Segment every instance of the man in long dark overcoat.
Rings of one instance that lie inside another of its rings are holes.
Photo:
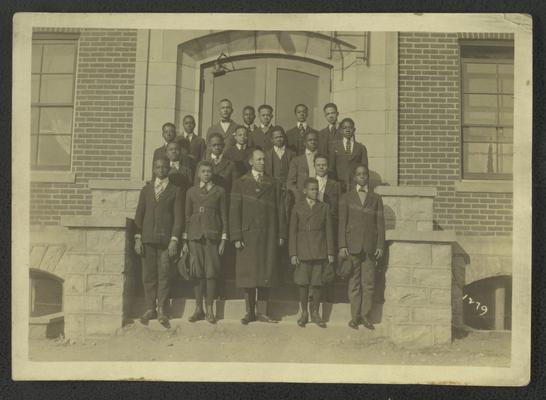
[[[268,322],[275,322],[268,316],[267,307],[260,315],[256,314],[256,298],[267,302],[269,295],[269,288],[277,286],[279,282],[279,247],[284,245],[287,235],[287,226],[284,210],[284,206],[281,200],[279,184],[274,178],[264,175],[264,152],[255,148],[250,158],[251,170],[236,181],[232,188],[229,220],[230,228],[230,237],[236,248],[236,286],[245,289],[246,315],[241,319],[241,323],[247,324],[258,319]]]

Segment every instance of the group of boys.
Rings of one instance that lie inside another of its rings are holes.
[[[258,107],[259,125],[254,124],[256,116],[253,106],[245,106],[242,113],[243,125],[231,120],[233,109],[231,101],[224,99],[219,102],[220,121],[209,128],[204,139],[195,133],[195,119],[189,115],[183,118],[184,134],[177,136],[174,124],[168,123],[162,127],[165,144],[154,152],[152,180],[142,189],[135,217],[135,251],[143,257],[143,280],[147,309],[140,319],[143,324],[156,317],[166,327],[170,326],[165,306],[169,295],[169,271],[175,259],[189,255],[192,263],[196,310],[188,319],[192,322],[204,319],[211,323],[217,322],[212,308],[223,263],[229,262],[228,239],[235,247],[236,286],[244,290],[246,313],[240,323],[247,324],[254,321],[276,322],[265,309],[257,313],[257,300],[269,300],[269,288],[279,286],[279,269],[287,259],[294,267],[294,282],[298,285],[301,314],[297,322],[303,328],[310,320],[321,327],[326,327],[319,310],[323,287],[330,281],[327,277],[337,259],[338,264],[345,263],[352,317],[348,325],[355,330],[360,324],[369,329],[375,329],[369,317],[374,289],[376,263],[383,255],[385,232],[381,197],[369,190],[369,173],[366,147],[355,140],[355,122],[347,117],[339,123],[337,105],[328,102],[323,109],[328,125],[319,132],[307,124],[308,108],[303,104],[295,105],[296,126],[286,132],[282,127],[272,125],[273,109],[269,104]]]

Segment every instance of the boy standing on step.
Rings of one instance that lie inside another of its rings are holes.
[[[332,219],[328,204],[317,200],[319,184],[316,178],[307,178],[304,183],[303,193],[305,197],[296,203],[292,211],[290,223],[289,248],[291,263],[296,266],[294,274],[294,281],[299,287],[299,293],[301,309],[301,315],[297,322],[300,327],[304,327],[309,320],[308,303],[310,291],[312,295],[311,312],[311,320],[323,329],[327,326],[320,316],[319,311],[324,268],[329,263],[334,263],[334,241]]]

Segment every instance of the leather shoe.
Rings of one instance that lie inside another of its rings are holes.
[[[256,321],[256,316],[253,314],[248,313],[241,319],[241,323],[244,325],[248,325],[251,321],[252,322]]]
[[[216,324],[216,320],[213,311],[212,306],[207,306],[206,313],[206,321],[212,324]]]
[[[361,317],[360,322],[361,320],[362,325],[366,328],[370,330],[375,330],[375,328],[373,324],[365,317]]]
[[[158,320],[161,325],[168,329],[170,329],[171,326],[168,317],[164,314],[162,314],[158,316]]]
[[[358,325],[357,321],[356,321],[352,319],[352,320],[349,321],[348,326],[353,329],[358,330]]]
[[[267,315],[265,314],[260,314],[258,315],[258,319],[260,322],[273,323],[278,323],[278,321],[273,319]]]
[[[326,328],[326,323],[323,321],[318,312],[314,312],[311,316],[311,321],[315,323],[318,326],[322,328]]]
[[[304,312],[303,311],[300,317],[297,321],[298,326],[303,327],[305,327],[308,322],[308,313]]]
[[[156,318],[156,314],[157,315],[155,310],[147,310],[139,319],[142,324],[144,325],[148,325],[149,321],[152,319]]]
[[[196,309],[193,314],[193,315],[189,317],[188,321],[192,323],[196,322],[197,321],[205,319],[205,314],[203,310],[201,309]]]

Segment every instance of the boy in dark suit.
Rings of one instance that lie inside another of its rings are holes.
[[[295,151],[297,155],[302,155],[305,151],[305,140],[306,136],[309,132],[313,132],[317,133],[317,131],[310,127],[307,122],[308,112],[308,107],[303,104],[299,104],[295,106],[294,112],[296,116],[297,122],[296,126],[287,131],[286,133],[288,140],[288,146],[290,147]]]
[[[341,188],[340,183],[328,176],[328,159],[326,155],[322,154],[317,154],[314,161],[315,166],[316,176],[319,186],[319,190],[317,198],[320,201],[329,205],[333,219],[333,223],[337,228],[338,216],[338,207],[341,194]]]
[[[251,171],[235,181],[231,195],[230,214],[229,212],[230,237],[236,247],[236,286],[245,289],[246,314],[241,320],[242,325],[259,319],[265,322],[275,322],[267,314],[267,303],[269,296],[269,288],[277,286],[279,279],[279,247],[283,246],[287,233],[286,221],[284,215],[283,204],[280,200],[279,187],[276,180],[264,174],[264,152],[258,149],[254,149],[250,159]],[[256,297],[266,303],[263,313],[256,315]]]
[[[324,329],[326,325],[319,314],[321,291],[323,284],[323,270],[327,263],[334,263],[334,253],[333,228],[330,209],[328,205],[317,200],[319,185],[315,178],[307,178],[304,182],[304,190],[305,198],[296,203],[292,211],[290,222],[289,247],[289,252],[292,265],[296,266],[294,274],[294,281],[299,287],[299,293],[301,309],[301,315],[297,322],[300,327],[304,327],[309,320],[308,307],[308,300],[311,288],[312,300],[310,309],[311,313],[311,320]]]
[[[199,184],[192,187],[187,191],[185,208],[186,230],[183,236],[184,242],[182,251],[186,253],[189,251],[194,257],[196,264],[197,274],[194,278],[194,288],[196,307],[194,314],[188,319],[191,323],[205,318],[210,323],[214,324],[216,321],[213,310],[213,304],[216,293],[216,283],[221,271],[221,263],[220,258],[224,252],[227,241],[227,211],[225,190],[212,182],[213,172],[213,165],[208,161],[201,161],[198,165],[197,169]],[[203,296],[206,292],[206,314],[203,309]]]
[[[178,254],[178,245],[184,226],[184,200],[181,189],[169,183],[168,175],[169,171],[169,159],[162,158],[154,161],[154,168],[155,180],[147,184],[141,191],[135,215],[136,232],[135,237],[135,252],[143,257],[142,276],[144,288],[146,311],[140,318],[141,322],[146,325],[150,319],[157,317],[160,323],[168,329],[170,325],[165,308],[169,293],[169,272],[172,261]],[[157,301],[157,314],[156,311],[156,299]]]
[[[220,133],[214,133],[210,136],[206,159],[212,163],[213,167],[213,176],[212,180],[214,184],[218,185],[224,188],[228,196],[231,191],[232,185],[235,179],[235,167],[232,161],[225,157],[223,153],[225,148],[224,139]],[[198,184],[198,178],[196,174],[194,182]]]
[[[168,122],[162,125],[162,134],[165,144],[158,148],[154,150],[153,161],[158,159],[165,158],[167,154],[167,147],[169,143],[180,140],[177,136],[176,132],[176,128],[174,124]],[[183,165],[187,167],[191,167],[189,158],[188,153],[186,149],[182,149],[180,153],[180,161]],[[153,173],[153,165],[152,167],[152,180],[154,180],[155,176]]]
[[[341,140],[340,126],[338,122],[338,118],[339,114],[338,109],[336,104],[332,103],[327,103],[323,108],[325,118],[327,122],[327,126],[319,132],[319,152],[322,154],[328,155],[328,152],[334,141]]]
[[[318,138],[317,132],[313,131],[306,134],[305,143],[305,151],[302,155],[297,156],[291,161],[288,174],[287,183],[287,187],[293,192],[296,203],[301,199],[303,195],[304,181],[309,177],[315,177],[316,173],[314,165],[314,159],[317,154]]]
[[[197,135],[194,131],[196,125],[194,117],[191,115],[186,115],[183,119],[183,127],[184,131],[180,141],[182,148],[186,150],[190,159],[190,166],[193,172],[194,170],[195,172],[197,163],[202,160],[205,156],[206,150],[206,142],[202,137]]]
[[[348,296],[350,300],[352,318],[349,322],[349,326],[354,329],[358,329],[358,324],[362,323],[366,328],[374,330],[374,326],[369,320],[367,315],[371,309],[375,285],[375,274],[376,262],[382,257],[385,243],[385,230],[382,197],[368,190],[369,174],[368,166],[359,163],[352,174],[353,185],[348,192],[342,196],[339,206],[339,222],[338,227],[339,257],[343,259],[349,257],[352,264],[352,270],[348,285]]]
[[[234,132],[237,125],[231,118],[233,111],[232,102],[228,99],[222,99],[219,103],[219,112],[220,120],[218,123],[214,124],[208,129],[206,137],[207,145],[210,141],[210,138],[213,133],[218,133],[222,136],[224,140],[226,145],[229,146],[231,138]]]
[[[243,120],[243,127],[244,125],[247,129],[249,137],[249,145],[253,146],[252,145],[252,136],[255,132],[257,128],[257,127],[254,123],[256,116],[254,107],[248,105],[243,108],[242,118]]]
[[[329,157],[332,170],[336,178],[342,185],[342,192],[348,191],[350,183],[350,175],[356,165],[361,164],[368,166],[367,150],[365,146],[355,140],[355,122],[350,118],[344,118],[341,123],[342,140],[334,141],[329,152]]]
[[[184,196],[189,187],[192,185],[192,173],[190,169],[182,164],[180,160],[181,148],[181,143],[178,141],[173,141],[168,144],[166,153],[169,160],[170,167],[168,176],[169,182],[181,189]]]
[[[258,111],[260,120],[260,125],[258,129],[254,131],[251,135],[251,141],[253,147],[259,148],[265,152],[273,147],[272,136],[272,132],[273,126],[271,123],[273,116],[273,107],[267,104],[259,105]]]
[[[235,131],[233,136],[235,141],[234,145],[233,145],[224,152],[224,157],[232,161],[235,167],[235,179],[237,179],[241,176],[247,173],[250,169],[249,159],[252,149],[248,144],[248,134],[246,126],[238,126]]]

